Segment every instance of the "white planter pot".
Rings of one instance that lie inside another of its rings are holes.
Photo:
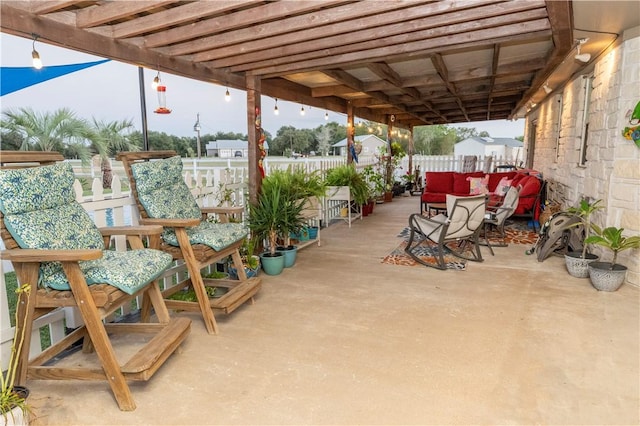
[[[623,284],[626,274],[627,269],[625,266],[617,264],[612,265],[608,262],[592,262],[589,266],[589,276],[593,287],[600,291],[606,291],[610,292],[615,291]]]
[[[570,252],[565,255],[565,262],[567,270],[570,275],[574,277],[581,278],[589,278],[589,271],[588,266],[590,263],[598,260],[598,256],[591,254],[587,253],[585,258],[581,257],[582,252]]]

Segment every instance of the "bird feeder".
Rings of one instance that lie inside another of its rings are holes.
[[[159,107],[153,112],[160,114],[170,114],[171,110],[167,108],[166,107],[166,86],[162,85],[158,85],[157,88],[158,101]]]

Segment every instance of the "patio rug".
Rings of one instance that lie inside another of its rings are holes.
[[[397,248],[395,249],[388,255],[383,258],[382,263],[404,266],[423,266],[406,254],[404,250],[407,245],[407,240],[403,240]],[[419,257],[427,263],[435,265],[436,263],[432,255],[437,252],[437,245],[429,241],[424,241],[418,249]],[[447,269],[462,270],[466,269],[466,260],[453,256],[448,250],[444,257]]]
[[[520,222],[508,220],[505,227],[506,240],[507,244],[517,244],[530,245],[535,244],[537,238],[537,234],[525,225],[523,226]],[[406,226],[396,237],[402,238],[402,242],[388,255],[382,259],[382,263],[405,266],[422,266],[404,252],[409,237],[410,231]],[[432,264],[436,264],[432,255],[437,252],[437,245],[429,241],[423,241],[419,250],[419,257],[426,262]],[[448,250],[444,257],[448,269],[465,270],[467,261],[454,256]],[[499,238],[490,234],[490,241],[498,244]]]

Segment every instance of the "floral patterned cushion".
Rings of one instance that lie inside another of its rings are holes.
[[[204,221],[196,227],[187,228],[187,232],[191,244],[204,244],[218,251],[246,237],[248,233],[247,229],[243,224],[237,223],[216,223]],[[173,229],[168,229],[163,233],[163,238],[166,243],[175,246],[179,245]]]
[[[4,215],[5,225],[21,248],[61,249],[94,248],[104,249],[102,236],[88,214],[75,199],[73,188],[74,176],[71,166],[67,163],[59,163],[55,165],[31,168],[0,171],[0,209]]]
[[[150,218],[201,218],[201,212],[193,196],[183,179],[182,172],[183,167],[181,158],[176,156],[166,159],[132,164],[131,169],[137,188],[139,201],[145,209]]]
[[[172,264],[172,256],[159,250],[149,249],[141,249],[120,252],[108,250],[103,251],[103,257],[95,260],[79,262],[88,285],[103,283],[108,283],[128,294],[133,294],[161,275],[163,271]],[[57,263],[48,263],[41,266],[40,279],[45,287],[61,290],[69,290],[70,286],[64,273]]]

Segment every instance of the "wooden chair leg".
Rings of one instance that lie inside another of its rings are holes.
[[[177,239],[181,249],[183,257],[190,275],[190,279],[195,292],[205,325],[209,334],[218,334],[218,327],[209,300],[200,271],[199,263],[195,256],[187,234],[185,228],[176,228],[175,230]]]
[[[101,363],[107,381],[121,410],[126,411],[135,411],[136,405],[116,357],[114,351],[86,282],[83,274],[77,262],[61,262],[64,270],[81,313],[91,340]]]

